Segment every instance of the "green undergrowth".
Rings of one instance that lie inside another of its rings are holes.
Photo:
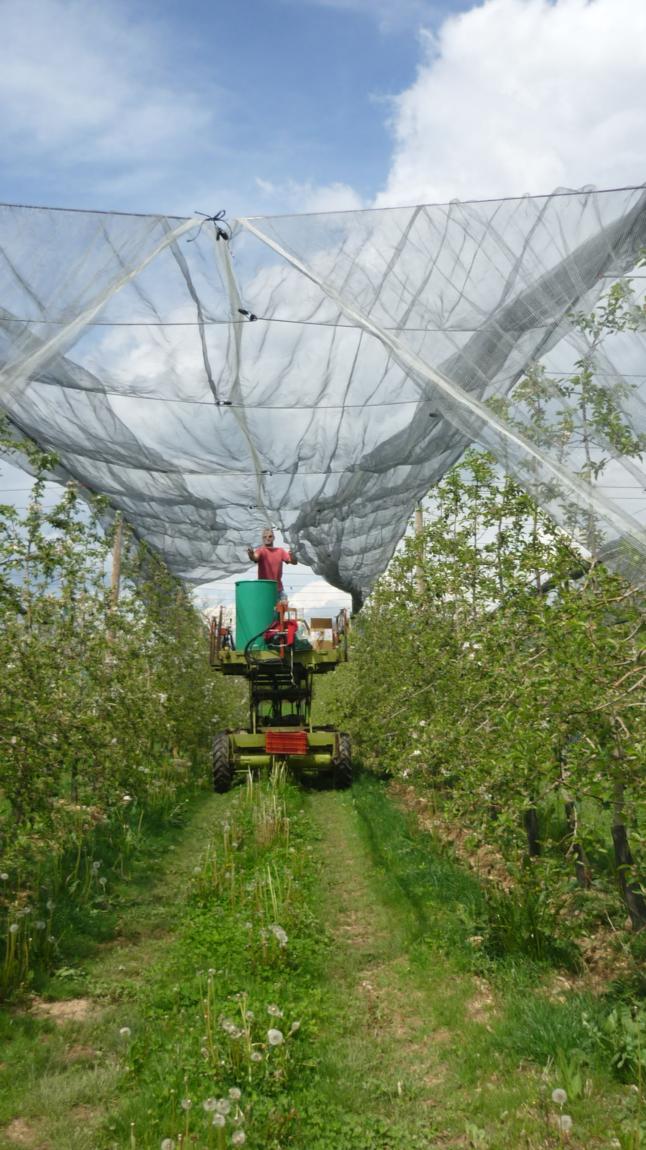
[[[289,1144],[299,1116],[294,1104],[295,1083],[302,1084],[315,1067],[314,1042],[319,1020],[321,961],[327,943],[313,913],[316,868],[309,858],[312,849],[300,794],[278,775],[266,785],[250,782],[234,794],[223,823],[216,827],[193,874],[186,912],[175,945],[150,969],[148,986],[138,998],[127,1072],[128,1097],[111,1129],[121,1146],[132,1128],[138,1147],[158,1147],[166,1137],[178,1142],[180,1134],[204,1147],[246,1144],[255,1147]]]
[[[529,896],[524,903],[522,892],[492,893],[433,836],[418,827],[416,817],[389,800],[382,785],[367,776],[355,790],[355,800],[367,842],[383,879],[383,897],[394,905],[408,905],[411,952],[424,954],[429,945],[446,953],[457,967],[489,978],[512,999],[511,1014],[517,1018],[522,1036],[516,1049],[531,1058],[535,1038],[530,1017],[538,1012],[546,1021],[547,1038],[535,1048],[539,1060],[568,1034],[592,1053],[595,1030],[614,1013],[640,1014],[642,1000],[620,979],[610,984],[604,994],[572,993],[564,1003],[548,1003],[541,991],[551,972],[569,973],[581,969],[574,942],[568,947],[550,934],[550,912]],[[631,1072],[637,1072],[637,1062],[628,1060]],[[627,1059],[617,1059],[626,1068]]]
[[[61,899],[52,910],[57,932],[50,970],[37,969],[28,992],[25,984],[0,1011],[0,1147],[34,1143],[69,1149],[95,1150],[99,1145],[94,1127],[98,1114],[116,1104],[124,1054],[123,1007],[137,996],[150,955],[163,946],[172,932],[168,909],[182,900],[186,849],[184,842],[188,827],[198,824],[212,798],[199,793],[176,804],[172,811],[148,811],[144,817],[134,820],[127,840],[114,841],[102,827],[90,856],[106,880],[84,898]],[[38,1139],[42,1123],[47,1124],[47,1142]],[[160,876],[164,876],[163,897],[159,891]],[[12,1120],[22,1125],[12,1135]],[[75,1120],[82,1121],[85,1129],[75,1129]],[[174,860],[181,860],[177,874],[174,870]]]
[[[615,1097],[617,1145],[632,1149],[646,1144],[643,1090],[646,1077],[646,1016],[642,999],[634,991],[634,983],[616,979],[603,994],[577,990],[577,979],[568,973],[578,967],[576,952],[549,936],[549,912],[538,904],[520,905],[516,895],[490,894],[438,840],[420,829],[414,816],[389,801],[383,786],[368,776],[354,793],[363,833],[378,870],[381,898],[393,908],[407,907],[408,954],[421,971],[429,971],[439,951],[454,973],[470,972],[490,986],[499,1007],[467,1048],[460,1047],[460,1079],[472,1088],[481,1076],[483,1063],[513,1072],[520,1066],[533,1063],[556,1088],[566,1085],[572,1112],[595,1111],[592,1095]],[[569,989],[552,994],[550,989],[560,976]],[[447,1021],[452,1019],[451,995],[447,995]],[[605,1113],[602,1122],[612,1121]]]
[[[534,882],[530,872],[519,890],[512,895],[486,887],[431,836],[418,830],[414,816],[408,816],[396,805],[384,799],[384,787],[366,775],[357,794],[358,808],[373,855],[388,876],[393,898],[400,898],[402,892],[413,913],[418,935],[428,934],[432,922],[434,936],[444,941],[445,946],[470,968],[485,973],[492,969],[514,968],[520,959],[525,969],[553,964],[575,970],[581,965],[574,938],[564,938],[556,932],[554,914],[539,882]]]
[[[58,1150],[104,1150],[196,1144],[203,1147],[291,1145],[298,1114],[293,1101],[294,1082],[304,1083],[314,1066],[313,1043],[319,1019],[321,959],[327,945],[313,914],[316,867],[310,857],[315,849],[302,812],[303,795],[278,775],[268,784],[249,783],[226,797],[203,799],[191,813],[192,843],[158,842],[116,899],[112,943],[97,935],[94,958],[61,967],[45,989],[54,1006],[83,1004],[89,1013],[60,1027],[39,1011],[7,1013],[4,1018],[5,1090],[0,1108],[0,1146],[14,1145],[15,1137],[44,1138]]]
[[[64,841],[48,844],[44,834],[39,841],[38,857],[16,874],[16,885],[22,890],[13,898],[0,961],[0,997],[19,1000],[27,991],[40,992],[51,987],[52,972],[62,969],[76,967],[112,936],[126,888],[138,877],[145,883],[186,822],[199,799],[196,787],[182,763],[182,772],[175,763],[167,794],[154,804],[144,804],[132,799],[110,818],[93,823],[82,808]]]
[[[88,1013],[61,1023],[41,1009],[5,1011],[0,1034],[0,1150],[23,1143],[55,1150],[216,1150],[243,1145],[252,1150],[429,1150],[449,1147],[488,1150],[542,1150],[567,1144],[574,1150],[638,1150],[644,1038],[634,1002],[567,991],[557,1000],[545,992],[554,956],[504,951],[491,908],[477,880],[393,803],[383,785],[362,777],[351,792],[307,791],[278,776],[237,787],[227,796],[202,796],[186,813],[187,823],[140,849],[138,865],[111,891],[112,907],[82,956],[62,963],[40,997],[71,1007],[83,1003]],[[556,1125],[563,1112],[574,1122],[571,1134]],[[552,1091],[565,1090],[568,1105],[553,1102]]]

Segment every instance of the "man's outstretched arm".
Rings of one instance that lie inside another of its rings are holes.
[[[251,545],[247,548],[247,552],[249,559],[253,562],[258,562],[258,558],[255,550]]]

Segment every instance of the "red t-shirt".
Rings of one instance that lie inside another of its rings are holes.
[[[258,566],[258,577],[262,579],[273,580],[277,583],[279,592],[283,590],[282,571],[283,562],[288,562],[292,559],[290,552],[278,547],[269,548],[263,545],[255,550]]]

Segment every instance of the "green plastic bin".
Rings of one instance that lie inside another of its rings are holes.
[[[251,639],[268,628],[274,619],[275,607],[278,600],[278,586],[276,581],[256,579],[236,582],[235,598],[236,602],[236,650],[243,650]]]

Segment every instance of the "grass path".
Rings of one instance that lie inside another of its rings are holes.
[[[396,909],[384,899],[383,882],[363,835],[351,794],[318,794],[312,802],[312,813],[320,831],[324,870],[323,897],[324,918],[335,940],[328,973],[336,988],[339,1006],[328,1038],[333,1052],[329,1067],[328,1089],[336,1095],[336,1106],[355,1119],[349,1124],[363,1131],[361,1136],[394,1146],[432,1146],[431,1136],[437,1129],[436,1110],[439,1093],[446,1088],[449,1072],[444,1050],[451,1036],[433,1009],[432,993],[410,958],[409,909],[405,902]]]
[[[177,1150],[228,1150],[243,1128],[212,1129],[207,1096],[242,1091],[246,1150],[552,1150],[609,1150],[632,1101],[626,1089],[582,1051],[586,1036],[580,1017],[595,1006],[572,995],[555,1001],[543,992],[540,973],[520,960],[485,961],[476,944],[484,907],[479,885],[394,806],[382,786],[366,779],[344,793],[265,786],[199,799],[186,824],[149,847],[133,876],[113,893],[118,910],[112,935],[54,976],[41,998],[7,1011],[0,1028],[0,1150],[157,1150],[165,1142]],[[560,1108],[550,1101],[556,1087],[567,1088],[572,1130],[559,1130]],[[272,1048],[267,1027],[282,1028],[286,1041]],[[621,1150],[636,1150],[640,1143],[625,1140]],[[182,1096],[192,1099],[192,1109],[181,1110]]]
[[[362,825],[362,814],[351,794],[317,796],[313,810],[321,831],[325,879],[325,916],[336,941],[329,975],[336,983],[340,1003],[331,1037],[334,1061],[329,1077],[347,1114],[354,1114],[356,1129],[362,1129],[366,1147],[457,1147],[471,1145],[480,1128],[471,1119],[470,1089],[457,1071],[463,1051],[471,1044],[474,1030],[486,1029],[490,1013],[495,1010],[492,992],[482,978],[458,972],[450,961],[433,950],[426,932],[427,924],[419,908],[371,849],[369,840],[380,828]]]

